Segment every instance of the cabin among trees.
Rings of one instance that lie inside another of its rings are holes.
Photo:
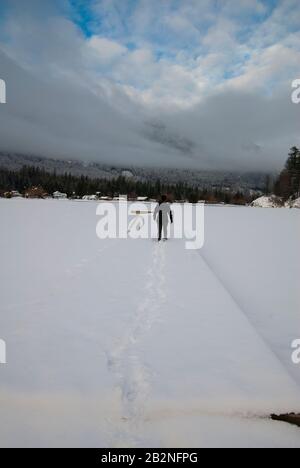
[[[118,198],[123,194],[127,195],[129,201],[140,199],[147,200],[157,200],[162,193],[168,194],[170,200],[183,201],[188,201],[191,203],[196,203],[201,200],[211,204],[218,203],[228,203],[242,205],[250,203],[257,197],[258,193],[249,193],[231,189],[227,187],[221,188],[212,187],[210,188],[204,188],[184,182],[179,182],[175,184],[164,183],[158,179],[157,181],[143,181],[130,178],[125,178],[121,176],[111,179],[94,179],[84,176],[74,176],[70,174],[57,174],[56,172],[50,173],[35,167],[25,166],[17,171],[12,171],[0,168],[0,193],[10,192],[13,190],[19,191],[22,195],[28,198],[44,198],[48,196],[47,194],[58,194],[59,199],[63,193],[65,198],[75,199],[97,195],[99,200]]]
[[[48,197],[48,195],[47,193],[42,187],[38,186],[36,187],[32,187],[26,190],[24,194],[25,198],[36,199],[43,199]]]

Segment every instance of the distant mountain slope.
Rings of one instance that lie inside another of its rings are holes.
[[[145,167],[129,166],[123,167],[97,163],[89,163],[76,160],[61,160],[35,156],[4,152],[0,152],[0,167],[12,170],[17,170],[21,168],[25,165],[37,167],[51,172],[64,173],[66,172],[76,176],[88,176],[92,178],[113,178],[121,176],[124,170],[130,171],[137,180],[148,181],[154,181],[158,179],[165,183],[173,183],[182,182],[203,187],[220,187],[238,190],[240,189],[245,190],[247,189],[260,190],[265,187],[266,175],[260,172],[254,173],[211,171],[155,167],[151,168]]]

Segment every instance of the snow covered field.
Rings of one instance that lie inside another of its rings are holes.
[[[210,207],[205,208],[205,247],[200,251],[186,251],[182,240],[175,240],[159,245],[151,240],[99,240],[96,236],[96,204],[65,201],[6,200],[0,199],[1,230],[0,235],[0,337],[7,343],[7,365],[0,365],[0,446],[50,447],[55,446],[112,447],[300,447],[300,429],[267,418],[273,412],[300,412],[300,367],[291,362],[291,342],[300,336],[300,252],[299,245],[300,219],[298,210]]]

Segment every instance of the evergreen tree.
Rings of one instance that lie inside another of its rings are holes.
[[[286,162],[284,170],[281,173],[275,185],[275,193],[285,199],[292,197],[296,198],[300,196],[300,150],[295,146],[290,149],[288,158]]]

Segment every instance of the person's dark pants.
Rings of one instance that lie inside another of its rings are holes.
[[[161,211],[159,212],[158,227],[158,241],[161,241],[162,237],[162,233],[164,233],[164,239],[167,239],[167,233],[168,223],[165,219],[163,223],[163,215]]]
[[[159,215],[158,232],[158,241],[161,241],[162,237],[162,227],[163,229],[162,220],[162,211],[159,211]]]

